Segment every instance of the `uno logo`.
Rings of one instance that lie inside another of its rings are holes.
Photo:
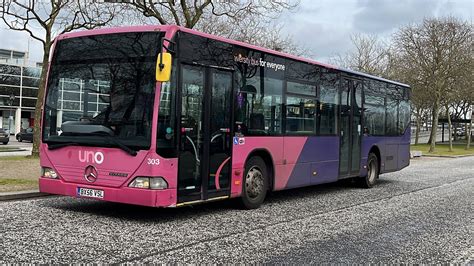
[[[91,163],[102,164],[104,160],[104,156],[102,152],[84,151],[79,151],[79,161],[85,163]]]

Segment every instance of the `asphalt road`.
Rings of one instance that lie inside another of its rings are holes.
[[[383,175],[378,186],[372,189],[362,189],[345,182],[275,193],[268,198],[266,204],[258,210],[245,211],[234,209],[230,201],[176,209],[157,209],[62,197],[52,197],[33,200],[0,203],[0,262],[69,263],[89,262],[108,263],[123,262],[138,263],[151,262],[174,263],[293,263],[464,263],[474,262],[473,222],[474,206],[474,156],[456,159],[420,159],[413,161],[411,166],[401,172]]]

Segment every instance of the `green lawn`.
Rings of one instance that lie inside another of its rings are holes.
[[[2,146],[0,146],[0,152],[3,151],[18,150],[18,148],[16,147]]]
[[[0,178],[0,193],[5,192],[21,191],[30,190],[37,190],[38,188],[38,179],[8,178]]]
[[[4,178],[0,178],[0,186],[13,185],[35,185],[39,182],[36,180],[26,179],[22,179]]]
[[[0,156],[0,192],[20,191],[25,190],[33,190],[38,189],[38,181],[40,174],[40,167],[38,158],[34,158],[22,156]]]
[[[411,145],[411,150],[415,150],[422,151],[423,154],[430,155],[450,156],[467,155],[474,155],[474,145],[471,145],[471,148],[468,150],[465,149],[466,145],[464,144],[453,144],[453,150],[451,153],[449,150],[449,144],[438,144],[436,145],[436,149],[434,153],[428,153],[430,146],[427,144],[419,144],[417,145]]]
[[[29,161],[27,160],[38,159],[37,157],[27,156],[0,156],[0,161],[21,161],[25,160],[27,162]]]

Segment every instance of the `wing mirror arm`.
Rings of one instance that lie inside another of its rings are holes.
[[[163,37],[162,39],[161,37],[161,48],[160,53],[162,53],[163,47],[167,52],[171,53],[175,53],[175,51],[169,48],[169,44],[168,47],[164,46],[164,41],[166,41],[170,44],[173,44],[174,47],[176,44],[176,43],[168,39]],[[160,56],[159,68],[161,72],[165,66],[163,63],[163,56]]]

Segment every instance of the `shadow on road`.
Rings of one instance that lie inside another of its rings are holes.
[[[88,213],[93,215],[104,216],[124,220],[159,223],[175,220],[191,218],[195,219],[201,216],[217,213],[225,213],[237,211],[246,211],[238,209],[237,199],[233,199],[194,205],[176,208],[156,208],[93,200],[85,199],[72,199],[64,197],[60,197],[55,199],[46,201],[38,201],[42,206],[72,212]],[[320,196],[343,193],[355,190],[365,190],[349,179],[333,183],[273,192],[269,193],[264,203],[268,205],[277,204],[291,205],[291,201],[312,200],[318,200],[317,196]],[[397,181],[380,179],[378,183],[377,187],[382,187]],[[251,211],[259,211],[257,210],[248,210]]]

